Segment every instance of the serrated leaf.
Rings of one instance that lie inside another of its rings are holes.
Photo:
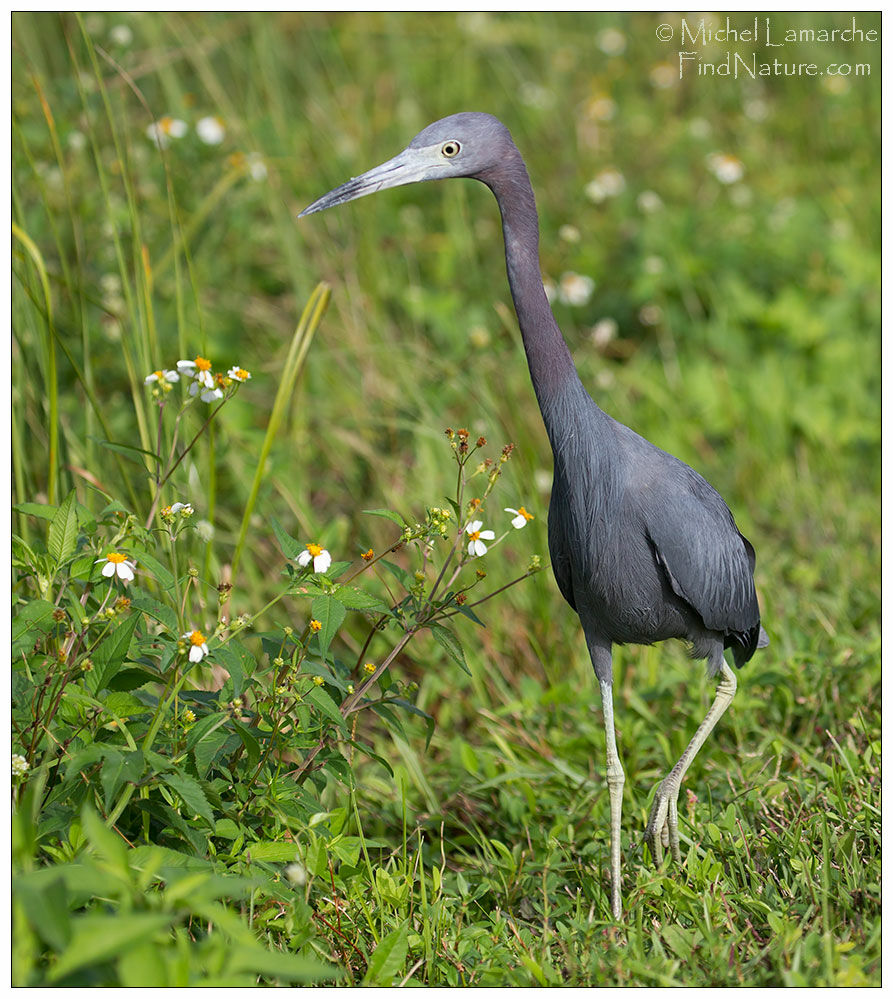
[[[468,618],[481,627],[487,627],[468,606],[458,606],[459,613]]]
[[[310,702],[331,720],[335,722],[342,730],[347,731],[347,726],[345,720],[331,696],[321,687],[313,686],[304,696],[304,700]]]
[[[370,959],[363,982],[364,986],[376,985],[389,986],[393,984],[393,978],[402,970],[408,950],[408,922],[404,922],[380,941]]]
[[[311,606],[312,617],[320,622],[323,628],[316,634],[322,656],[326,655],[332,640],[343,622],[346,615],[346,608],[338,599],[330,595],[323,595],[313,599]]]
[[[56,505],[41,504],[30,502],[15,504],[12,508],[13,512],[21,513],[50,521],[52,521],[58,509]]]
[[[104,639],[93,653],[94,669],[88,676],[88,687],[94,693],[101,691],[122,667],[128,652],[134,631],[139,618],[139,613],[132,613],[128,618],[115,626],[111,634]]]
[[[274,516],[271,520],[271,526],[283,553],[287,559],[296,559],[300,554],[306,550],[305,546],[289,535],[281,526]]]
[[[62,503],[51,521],[48,531],[48,552],[58,565],[75,552],[77,537],[77,516],[75,490],[72,489]]]
[[[190,812],[198,815],[214,824],[214,812],[204,793],[200,784],[193,778],[181,772],[164,774],[162,780],[178,794]]]
[[[131,606],[143,612],[163,625],[172,636],[176,635],[178,630],[176,612],[170,607],[161,603],[141,590],[131,589],[138,594],[131,597]]]
[[[15,617],[12,622],[12,655],[14,659],[18,659],[21,653],[30,650],[38,639],[49,633],[54,625],[53,614],[57,608],[47,600],[35,600],[26,605]]]
[[[470,676],[472,675],[467,665],[462,647],[458,639],[451,630],[440,624],[431,624],[430,629],[434,638],[447,652],[452,659],[462,668],[464,672]]]
[[[363,510],[362,513],[388,519],[402,528],[406,523],[405,519],[401,516],[393,511],[382,508],[380,509],[371,509]]]
[[[225,724],[229,716],[227,712],[215,712],[201,718],[192,725],[187,733],[186,747],[187,751],[191,750],[213,732]]]
[[[355,587],[344,585],[337,590],[337,599],[347,608],[351,610],[376,612],[377,613],[390,613],[390,607],[379,598]]]

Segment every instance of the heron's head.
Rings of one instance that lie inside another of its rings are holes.
[[[421,181],[461,177],[474,177],[482,180],[515,150],[509,131],[497,118],[481,112],[461,112],[436,121],[418,133],[404,150],[392,159],[353,179],[324,195],[299,214],[303,216],[385,189]]]

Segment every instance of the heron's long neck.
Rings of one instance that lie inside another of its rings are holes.
[[[490,173],[485,180],[497,199],[502,218],[508,279],[526,353],[533,386],[548,429],[550,411],[563,395],[579,386],[579,380],[570,352],[552,313],[542,282],[538,250],[539,228],[534,194],[522,159],[518,153],[517,159]]]

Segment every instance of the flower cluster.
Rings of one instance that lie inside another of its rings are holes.
[[[148,386],[152,386],[153,397],[162,399],[182,377],[189,379],[189,396],[200,395],[203,402],[213,402],[223,398],[225,391],[234,385],[243,383],[251,378],[250,372],[238,365],[231,367],[225,375],[213,372],[211,360],[197,355],[194,359],[186,359],[178,361],[176,370],[168,369],[160,369],[152,372],[144,378],[144,383]]]
[[[428,509],[428,518],[432,534],[435,534],[445,538],[449,532],[452,519],[452,513],[449,509],[433,507]]]

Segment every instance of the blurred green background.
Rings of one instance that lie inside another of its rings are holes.
[[[500,498],[537,514],[523,540],[487,565],[493,580],[515,576],[533,550],[544,556],[551,462],[508,295],[498,214],[489,191],[472,180],[401,188],[298,222],[295,214],[323,192],[398,152],[426,123],[459,110],[486,110],[506,122],[526,160],[540,209],[542,270],[582,379],[603,409],[697,469],[722,492],[757,551],[757,584],[772,645],[742,671],[738,699],[687,781],[704,801],[737,802],[775,864],[790,852],[789,832],[824,810],[841,836],[854,823],[845,801],[879,802],[878,760],[865,750],[879,739],[880,385],[880,42],[791,42],[782,49],[757,48],[760,61],[852,65],[850,75],[721,78],[678,73],[678,42],[659,42],[655,28],[678,14],[126,14],[14,14],[12,99],[13,219],[46,261],[57,349],[54,371],[42,285],[21,240],[13,248],[13,501],[48,499],[52,384],[58,384],[56,500],[73,486],[87,507],[104,506],[103,491],[147,513],[151,500],[142,470],[99,444],[104,439],[146,447],[150,414],[144,374],[196,354],[249,368],[254,376],[180,475],[176,488],[216,530],[204,555],[210,580],[226,574],[288,342],[304,303],[320,279],[332,285],[332,299],[267,469],[231,612],[256,609],[279,579],[269,517],[347,557],[389,538],[387,525],[361,517],[364,507],[416,510],[441,500],[455,477],[441,431],[450,424],[517,447]],[[438,649],[421,646],[400,662],[439,726],[431,747],[383,741],[398,777],[368,772],[373,834],[438,817],[469,870],[489,871],[476,829],[511,843],[537,828],[563,844],[570,815],[573,849],[604,863],[607,813],[600,714],[579,626],[546,572],[489,606],[486,631],[466,631],[473,679],[455,673]],[[684,745],[711,692],[680,647],[618,650],[616,707],[620,752],[628,772],[625,826],[634,881],[648,791]],[[766,984],[858,981],[879,967],[876,817],[870,808],[835,877],[859,876],[858,902],[836,887],[834,913],[794,891],[803,936],[785,944],[756,904],[748,917],[777,938],[770,959],[757,955],[736,980]],[[768,14],[774,39],[789,29],[849,28],[852,14]],[[697,48],[704,64],[755,47],[715,43]],[[858,946],[810,951],[809,932]],[[832,768],[856,783],[835,799]],[[880,31],[879,15],[858,14],[858,27]]]

